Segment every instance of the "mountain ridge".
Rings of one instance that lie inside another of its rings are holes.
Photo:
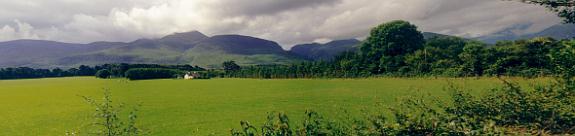
[[[301,60],[298,57],[284,50],[276,42],[250,36],[236,35],[217,35],[209,37],[197,31],[192,31],[181,33],[175,33],[156,39],[150,39],[144,38],[128,42],[108,42],[102,41],[85,44],[80,44],[41,40],[19,40],[0,42],[0,67],[39,67],[43,68],[66,67],[72,67],[80,65],[95,65],[109,63],[144,63],[167,64],[191,64],[208,67],[216,67],[224,61],[230,60],[234,60],[240,64],[250,65],[267,64],[283,64]],[[212,60],[210,61],[200,61],[202,60]]]
[[[549,37],[560,40],[561,39],[567,39],[575,37],[575,24],[560,24],[554,25],[537,32],[523,34],[519,34],[513,31],[529,29],[530,24],[525,24],[523,25],[519,25],[508,28],[491,34],[479,37],[473,38],[473,39],[492,44],[496,43],[497,41],[508,40],[513,40],[526,39],[538,37]]]

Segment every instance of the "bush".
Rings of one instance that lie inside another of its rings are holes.
[[[505,87],[493,90],[483,97],[475,97],[463,90],[450,86],[451,98],[449,102],[437,101],[429,101],[423,98],[409,97],[402,99],[399,106],[389,109],[394,117],[392,121],[384,117],[385,113],[379,113],[361,121],[348,121],[341,125],[326,121],[314,112],[307,112],[302,129],[291,129],[286,114],[278,114],[277,119],[273,114],[268,117],[269,122],[263,125],[261,135],[267,135],[274,136],[284,134],[279,132],[287,132],[291,135],[305,136],[314,135],[357,135],[361,136],[382,135],[506,135],[566,135],[575,134],[575,83],[569,78],[556,80],[557,82],[547,85],[534,87],[530,89],[524,89],[513,83],[504,82]],[[234,131],[236,135],[242,135],[242,132]],[[257,133],[254,131],[249,131],[252,135]]]
[[[109,70],[105,69],[101,70],[100,70],[96,72],[95,76],[98,78],[110,78],[111,74],[111,72]]]
[[[121,113],[124,108],[123,104],[118,104],[112,103],[112,96],[110,90],[105,90],[104,97],[100,100],[94,99],[90,97],[82,96],[85,101],[93,107],[94,107],[95,111],[93,115],[94,122],[87,128],[83,130],[73,131],[67,131],[66,134],[68,136],[85,135],[110,136],[131,136],[144,135],[146,134],[142,129],[137,126],[137,117],[138,106],[134,107],[134,109],[128,113],[127,118],[121,118],[122,114]]]
[[[185,73],[185,72],[177,70],[170,69],[152,68],[138,68],[134,69],[131,69],[127,71],[126,70],[125,77],[131,80],[139,80],[154,79],[158,79],[175,78],[179,77]]]

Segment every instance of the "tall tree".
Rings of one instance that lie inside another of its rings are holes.
[[[241,69],[241,68],[237,63],[236,65],[235,61],[227,61],[223,63],[224,70],[227,71],[236,71]]]
[[[468,43],[463,49],[463,51],[459,56],[463,63],[461,66],[464,75],[467,76],[482,76],[483,74],[485,62],[484,61],[485,59],[483,55],[484,55],[484,45],[477,43]]]
[[[366,62],[365,62],[372,73],[381,73],[384,71],[394,71],[403,65],[403,56],[409,53],[415,52],[423,47],[424,40],[423,36],[420,31],[418,31],[416,26],[411,24],[406,21],[400,20],[382,24],[375,28],[371,30],[370,36],[365,41],[361,48],[361,52]]]

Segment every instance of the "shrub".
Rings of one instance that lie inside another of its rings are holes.
[[[142,130],[136,126],[137,115],[136,114],[138,108],[136,106],[133,111],[129,112],[127,119],[120,118],[120,114],[123,107],[123,104],[115,105],[112,102],[112,96],[109,90],[105,90],[104,97],[100,100],[96,100],[90,97],[82,96],[86,102],[95,108],[95,112],[93,115],[95,121],[92,124],[89,130],[85,130],[87,135],[112,136],[131,136],[142,135],[144,134]],[[67,135],[71,135],[82,134],[76,132],[68,132]]]
[[[182,71],[170,69],[152,68],[138,68],[134,69],[131,69],[127,71],[126,70],[125,77],[131,80],[136,80],[155,79],[176,78],[179,77],[185,73]]]
[[[110,78],[111,74],[111,73],[110,71],[106,69],[102,69],[102,70],[97,71],[95,75],[97,78]]]

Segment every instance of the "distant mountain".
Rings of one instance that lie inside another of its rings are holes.
[[[298,45],[294,47],[289,51],[285,51],[275,42],[263,39],[248,36],[236,35],[219,35],[210,37],[196,31],[191,32],[177,33],[169,35],[156,39],[140,39],[130,42],[95,42],[87,44],[78,44],[39,40],[19,40],[4,42],[0,42],[0,67],[22,67],[20,66],[41,68],[68,67],[75,67],[81,65],[96,65],[110,63],[143,63],[166,64],[188,64],[201,66],[209,68],[215,68],[220,67],[221,63],[229,60],[233,60],[242,65],[277,64],[284,64],[306,60],[331,60],[335,56],[346,51],[354,51],[358,49],[361,43],[358,39],[338,40],[323,44],[315,43]],[[426,38],[445,36],[440,34],[430,33],[423,33]]]
[[[240,64],[246,65],[265,64],[280,64],[297,61],[301,61],[297,57],[282,49],[277,43],[262,39],[247,36],[235,35],[222,35],[210,37],[194,30],[193,32],[177,33],[157,39],[140,39],[129,43],[117,42],[96,42],[88,44],[74,44],[49,41],[31,40],[21,40],[5,42],[0,42],[0,67],[17,67],[21,66],[36,67],[71,67],[81,65],[93,65],[109,63],[145,63],[168,64],[189,64],[207,67],[218,67],[223,61],[233,60]]]
[[[164,45],[173,46],[171,47],[177,50],[186,50],[192,48],[199,42],[208,38],[210,38],[209,37],[197,31],[191,31],[193,32],[182,33],[178,33],[166,36],[158,40],[158,42]]]
[[[529,28],[530,25],[519,25],[509,28],[503,30],[492,34],[480,37],[474,38],[474,39],[488,43],[492,44],[502,40],[510,40],[527,39],[537,37],[551,37],[555,39],[567,39],[575,37],[575,24],[558,24],[545,29],[539,32],[526,34],[520,34],[515,31],[519,30],[523,30]]]
[[[341,53],[347,51],[356,51],[361,45],[361,41],[354,39],[349,39],[345,40],[338,40],[330,42],[325,44],[313,43],[303,44],[297,45],[291,48],[290,52],[303,58],[310,60],[330,60]],[[449,37],[449,35],[445,35],[436,33],[428,32],[423,32],[424,39],[429,39],[437,37]]]
[[[0,42],[0,66],[24,66],[35,67],[45,65],[43,64],[53,63],[53,58],[57,58],[64,57],[68,55],[72,55],[85,53],[95,51],[116,47],[119,44],[111,43],[103,43],[103,42],[88,44],[76,44],[56,42],[52,41],[36,40],[15,40],[17,41]]]
[[[564,39],[575,38],[575,24],[562,24],[560,25],[555,25],[540,32],[532,34],[525,35],[524,37],[530,38],[539,37],[551,37],[557,39]]]
[[[293,47],[290,51],[292,53],[302,57],[306,59],[313,60],[330,60],[341,53],[347,51],[354,51],[358,48],[361,41],[360,41],[356,39],[350,39],[346,40],[338,40],[334,41],[324,44],[314,43],[297,45]]]
[[[297,57],[284,50],[275,42],[257,38],[247,36],[235,35],[221,35],[217,36],[214,36],[200,42],[193,48],[185,52],[182,59],[186,60],[190,60],[192,64],[211,67],[215,67],[228,60],[233,60],[242,64],[247,65],[270,64],[285,64],[299,60]],[[217,62],[219,63],[212,63]]]

